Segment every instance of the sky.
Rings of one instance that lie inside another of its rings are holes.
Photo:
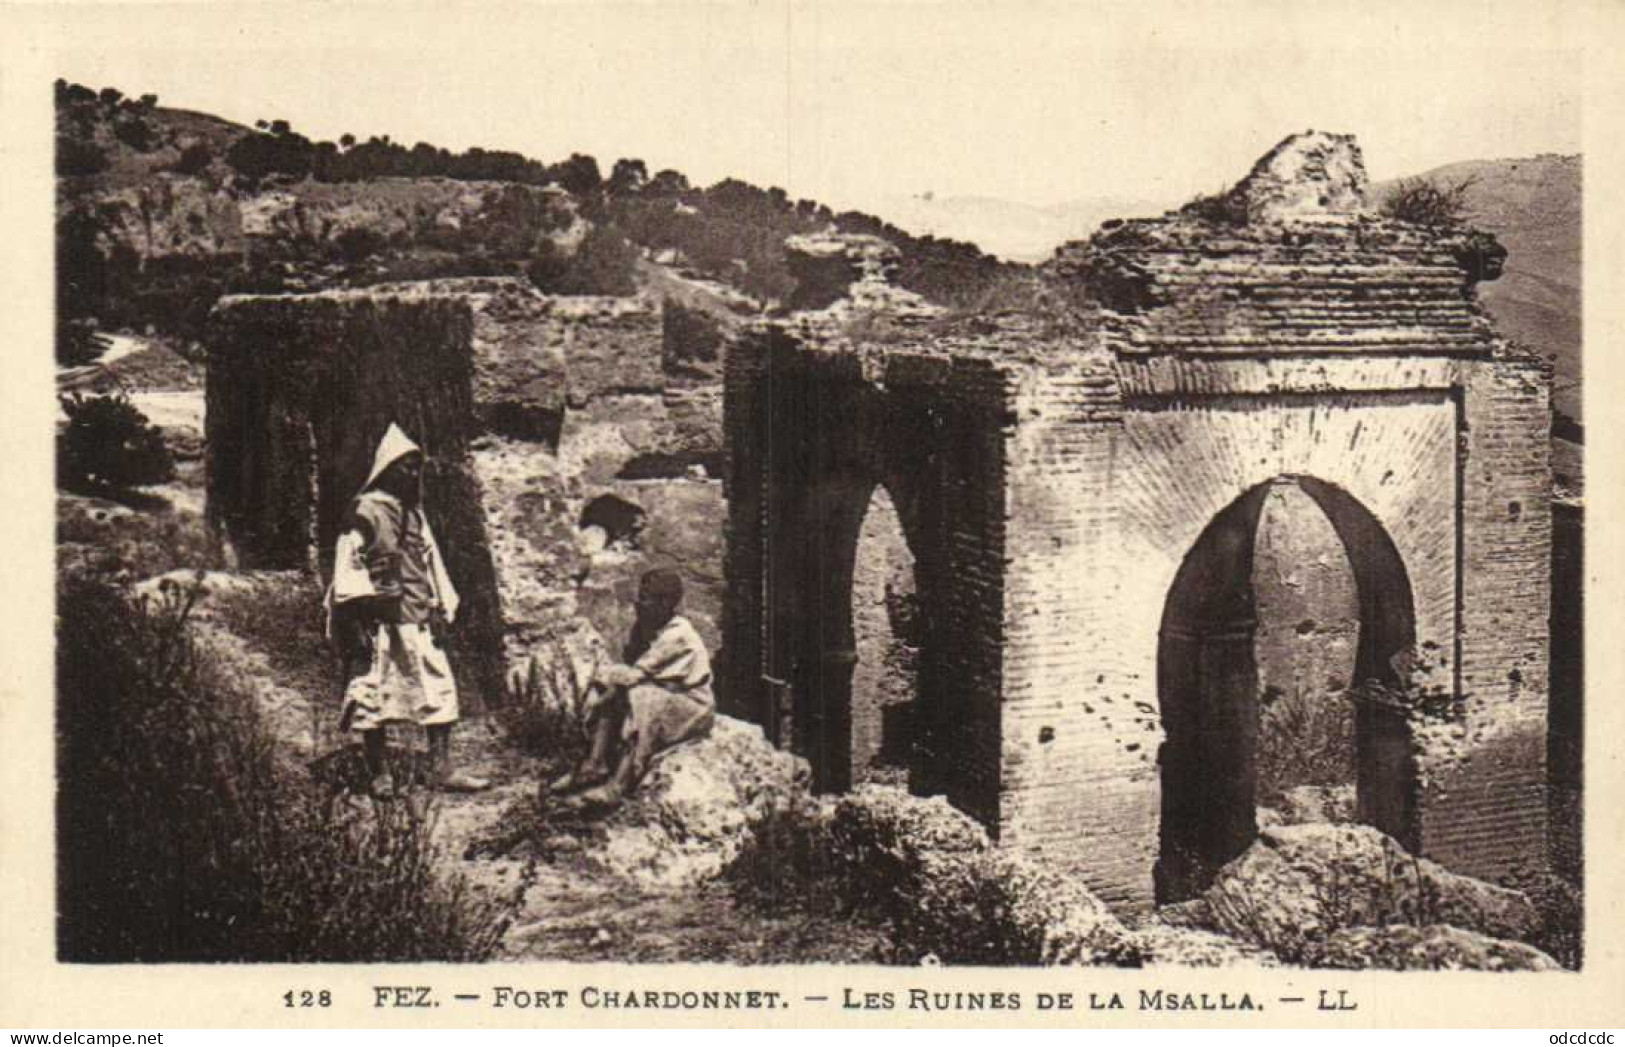
[[[1373,178],[1395,177],[1460,160],[1581,150],[1579,10],[1572,4],[1366,3],[988,3],[781,3],[696,3],[379,6],[281,4],[80,7],[49,11],[49,62],[65,77],[243,121],[282,118],[310,137],[385,134],[402,143],[513,149],[552,162],[579,150],[596,156],[605,172],[622,155],[681,170],[703,185],[730,175],[841,206],[874,207],[903,195],[983,196],[1041,205],[1094,197],[1178,199],[1232,182],[1285,134],[1310,128],[1358,134]]]

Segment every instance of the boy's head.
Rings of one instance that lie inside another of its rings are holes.
[[[657,627],[666,623],[674,616],[681,602],[683,590],[681,577],[678,572],[670,568],[656,568],[645,573],[641,579],[636,605],[637,619],[646,626]]]
[[[378,478],[374,485],[408,504],[415,504],[421,494],[421,482],[424,466],[424,456],[417,450],[399,456]]]

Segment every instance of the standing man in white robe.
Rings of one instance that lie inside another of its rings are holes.
[[[456,684],[444,649],[446,629],[456,616],[459,601],[422,508],[423,451],[393,422],[379,444],[370,474],[350,507],[337,544],[333,585],[329,594],[329,633],[345,654],[347,681],[339,727],[359,733],[375,796],[392,797],[396,786],[386,762],[386,726],[391,723],[417,723],[426,729],[434,786],[446,791],[469,792],[487,789],[489,782],[451,768],[450,733],[460,714]]]

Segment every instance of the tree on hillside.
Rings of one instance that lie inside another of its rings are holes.
[[[647,168],[643,160],[623,158],[617,161],[613,168],[607,188],[612,195],[621,195],[641,191],[648,181]]]
[[[646,194],[660,197],[678,196],[689,191],[691,185],[685,175],[671,169],[663,169],[657,173],[645,188]]]
[[[595,225],[588,233],[573,256],[566,256],[551,240],[543,240],[527,272],[538,289],[551,294],[628,296],[636,293],[635,267],[640,252],[618,230],[606,225]]]
[[[213,156],[207,144],[200,140],[187,145],[171,169],[176,173],[186,175],[196,175],[205,170],[213,160]]]
[[[69,420],[58,439],[58,481],[65,489],[96,494],[127,489],[134,486],[164,482],[173,475],[173,461],[160,430],[123,396],[75,396],[58,400]]]
[[[548,169],[550,179],[574,195],[583,196],[594,193],[601,187],[603,180],[596,159],[589,155],[575,153],[567,160]]]
[[[104,151],[94,143],[68,134],[57,134],[56,139],[55,167],[57,176],[69,177],[94,175],[108,168],[108,160]]]

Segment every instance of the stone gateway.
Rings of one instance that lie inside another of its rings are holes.
[[[726,356],[725,426],[730,474],[725,626],[729,693],[813,765],[818,786],[840,792],[860,780],[865,712],[854,698],[853,568],[858,535],[876,490],[884,490],[912,555],[921,617],[907,763],[911,789],[945,796],[1000,838],[1072,869],[1104,899],[1130,908],[1191,897],[1257,836],[1258,671],[1252,558],[1261,509],[1271,491],[1288,487],[1323,511],[1348,557],[1359,615],[1355,654],[1358,816],[1421,854],[1486,879],[1544,862],[1551,543],[1549,373],[1543,363],[1499,338],[1475,299],[1474,283],[1497,276],[1505,251],[1484,235],[1378,218],[1368,209],[1363,161],[1352,137],[1312,132],[1286,139],[1230,191],[1157,219],[1109,223],[1089,241],[1064,246],[1044,268],[1035,307],[1003,314],[937,318],[906,308],[882,324],[832,310],[750,328]]]

